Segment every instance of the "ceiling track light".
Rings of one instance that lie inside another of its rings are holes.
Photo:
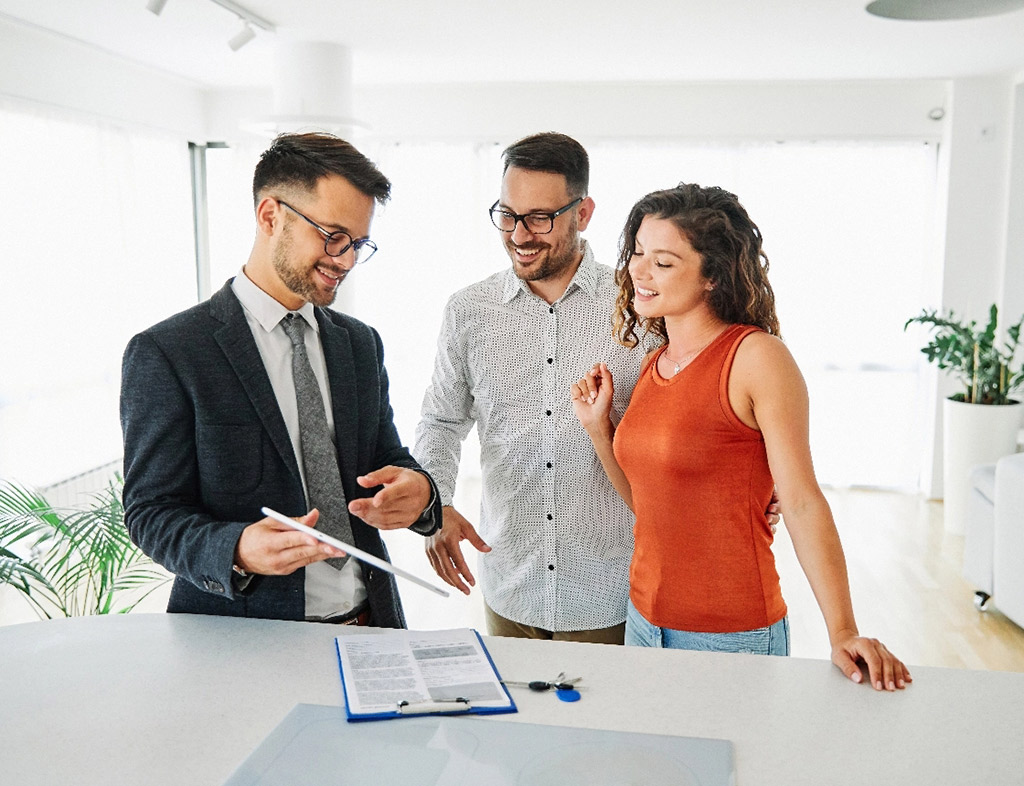
[[[255,31],[248,21],[242,20],[242,27],[236,34],[229,39],[228,45],[232,51],[237,51],[246,44],[250,42],[256,35]]]
[[[215,4],[234,14],[242,24],[241,29],[228,40],[228,46],[233,51],[237,51],[256,37],[256,28],[271,33],[277,32],[275,25],[251,12],[232,0],[210,0]],[[155,15],[160,15],[168,0],[147,0],[146,8]]]
[[[255,38],[256,34],[255,28],[271,33],[276,32],[275,26],[271,23],[231,0],[210,0],[215,4],[233,13],[242,22],[242,28],[228,41],[228,45],[232,51],[237,51]]]
[[[242,21],[254,27],[270,33],[276,32],[275,25],[251,12],[247,9],[236,3],[231,0],[210,0],[215,4],[231,12]]]

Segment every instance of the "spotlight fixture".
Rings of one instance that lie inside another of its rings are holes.
[[[156,15],[160,15],[164,8],[168,0],[148,0],[146,7],[149,11]]]
[[[1018,10],[1024,7],[1024,0],[936,0],[875,0],[866,5],[867,12],[876,16],[893,19],[922,21],[929,20],[956,20],[990,16]]]
[[[256,37],[256,28],[271,33],[277,32],[275,26],[266,20],[254,14],[250,11],[232,0],[210,0],[215,4],[234,14],[242,24],[242,28],[227,42],[232,51],[237,51]]]
[[[228,41],[228,45],[232,51],[237,51],[246,44],[250,42],[255,37],[256,33],[247,21],[243,21],[241,29]]]

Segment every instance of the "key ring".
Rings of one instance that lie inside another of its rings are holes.
[[[560,700],[569,702],[578,701],[581,695],[575,686],[582,678],[578,677],[567,680],[564,672],[560,672],[553,680],[536,680],[527,682],[503,680],[502,683],[507,686],[520,687],[526,687],[535,692],[545,692],[553,688]]]

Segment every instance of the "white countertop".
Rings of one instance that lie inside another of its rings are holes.
[[[849,682],[828,661],[660,650],[484,637],[501,676],[510,680],[550,679],[559,672],[583,677],[581,702],[561,703],[550,694],[516,690],[517,714],[499,716],[502,721],[727,739],[734,743],[738,786],[941,784],[1024,784],[1024,674],[910,667],[916,681],[905,692],[883,693]],[[333,637],[360,629],[316,624],[165,614],[136,614],[36,622],[0,628],[0,782],[29,786],[135,784],[221,784],[297,703],[343,705]]]

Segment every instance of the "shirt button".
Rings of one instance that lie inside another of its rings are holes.
[[[552,464],[551,462],[547,462],[546,467],[550,469],[551,467],[552,469]]]
[[[554,363],[553,362],[553,358],[548,358],[547,361],[550,364]]]
[[[549,313],[554,313],[554,309],[553,307],[549,307]]]
[[[548,568],[551,572],[552,571],[555,569],[555,566],[553,565],[549,565]]]
[[[552,411],[550,410],[546,410],[546,414],[547,416],[551,416],[552,415]]]
[[[547,514],[546,518],[548,519],[546,520],[552,520],[553,518],[553,516],[551,514]]]

